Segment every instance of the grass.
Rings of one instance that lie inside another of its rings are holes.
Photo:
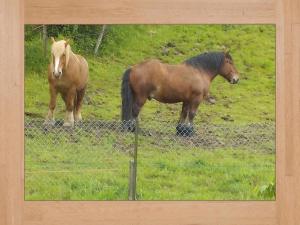
[[[268,183],[274,175],[274,159],[272,155],[263,153],[253,153],[253,151],[242,149],[216,149],[212,151],[201,149],[187,149],[182,147],[165,152],[143,145],[139,152],[138,177],[138,199],[148,200],[253,200],[273,199],[270,197],[260,196],[256,189]],[[37,147],[36,143],[31,145],[30,152],[26,152],[26,175],[25,179],[26,185],[26,200],[119,200],[126,200],[128,192],[128,162],[130,158],[129,154],[119,152],[108,146],[92,146],[87,144],[80,148],[74,146],[68,147],[61,146],[47,150]]]
[[[155,154],[156,150],[144,149],[140,153],[139,169],[138,186],[139,199],[155,200],[159,199],[176,200],[240,200],[263,199],[265,198],[258,196],[254,187],[261,186],[266,183],[266,174],[270,176],[274,171],[274,160],[269,155],[260,153],[252,154],[254,152],[237,149],[233,150],[229,149],[217,149],[213,151],[207,151],[196,149],[191,149],[187,150],[183,148],[166,153]],[[260,163],[264,161],[263,165]]]
[[[51,138],[49,134],[43,138],[43,134],[35,133],[35,137],[26,137],[26,160],[25,164],[26,170],[25,184],[26,190],[25,200],[39,200],[43,199],[58,200],[68,200],[72,199],[83,200],[101,199],[108,200],[124,199],[128,191],[128,168],[129,154],[124,154],[124,152],[119,152],[112,148],[110,144],[115,136],[110,135],[106,135],[103,139],[100,144],[98,139],[94,138],[93,140],[89,137],[80,137],[80,145],[76,142],[70,143],[66,136],[58,138]],[[55,139],[57,143],[50,141]]]
[[[83,108],[84,119],[120,120],[120,85],[122,74],[127,68],[134,64],[149,58],[157,58],[167,63],[179,63],[190,57],[205,51],[220,50],[228,47],[240,73],[240,84],[231,85],[221,77],[217,77],[211,85],[211,94],[218,100],[215,105],[202,104],[195,119],[195,124],[242,124],[275,122],[275,27],[271,25],[174,25],[170,26],[164,25],[157,26],[151,25],[115,25],[110,27],[108,34],[104,40],[99,56],[95,57],[75,43],[71,43],[74,52],[80,53],[87,58],[90,68],[90,80]],[[199,148],[158,148],[143,140],[139,151],[138,184],[139,199],[148,200],[157,199],[198,200],[235,200],[274,199],[274,196],[263,196],[257,190],[275,180],[275,158],[274,151],[259,151],[250,147],[244,148],[215,149],[211,151]],[[43,139],[38,145],[26,137],[26,163],[25,196],[27,200],[43,200],[50,199],[127,200],[128,164],[130,153],[113,149],[109,140],[99,147],[91,145],[89,140],[83,140],[80,149],[77,145],[49,146],[45,150]],[[27,116],[41,118],[45,116],[49,99],[47,80],[47,67],[48,59],[42,56],[41,40],[36,37],[25,42],[25,111]],[[176,124],[181,108],[180,104],[168,105],[149,100],[141,112],[141,124],[150,123],[157,127],[163,122]],[[59,98],[56,115],[59,119],[63,118],[64,106]],[[230,117],[230,121],[224,120],[223,117]]]

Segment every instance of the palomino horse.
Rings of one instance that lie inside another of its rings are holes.
[[[162,63],[157,60],[149,60],[136,65],[126,71],[123,76],[121,95],[122,93],[122,120],[126,122],[136,118],[147,99],[151,100],[152,98],[163,103],[172,103],[183,102],[181,115],[177,127],[177,133],[188,132],[190,135],[193,131],[193,120],[196,114],[197,109],[199,105],[208,95],[210,85],[214,78],[219,74],[232,84],[238,83],[239,79],[238,73],[234,65],[233,60],[228,52],[211,52],[198,55],[187,60],[183,63],[178,65],[171,65]],[[188,119],[188,124],[185,126],[186,119]]]
[[[50,98],[49,109],[48,114],[46,118],[45,124],[54,124],[54,110],[56,106],[56,102],[57,94],[60,93],[65,103],[66,107],[66,114],[63,126],[74,126],[74,121],[79,121],[82,119],[81,112],[81,108],[87,84],[88,78],[88,64],[86,60],[81,56],[73,53],[71,49],[70,44],[64,40],[56,41],[52,37],[51,57],[51,62],[48,68],[48,78],[50,94]]]

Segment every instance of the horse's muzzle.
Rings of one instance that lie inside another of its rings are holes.
[[[233,77],[230,81],[231,84],[237,84],[239,81],[239,77]]]
[[[60,70],[58,73],[53,72],[53,74],[54,78],[59,79],[61,77],[62,73]]]

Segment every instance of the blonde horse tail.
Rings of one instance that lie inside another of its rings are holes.
[[[121,91],[122,101],[122,108],[121,117],[122,121],[129,121],[133,119],[132,108],[133,110],[133,94],[132,89],[130,83],[130,79],[131,68],[127,69],[123,75]]]

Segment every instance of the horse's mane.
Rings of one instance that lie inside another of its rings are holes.
[[[205,52],[207,53],[203,53],[197,56],[192,57],[188,59],[184,62],[187,65],[189,65],[197,69],[201,69],[210,72],[217,73],[224,62],[225,54],[224,52]],[[230,59],[231,59],[231,57],[228,53],[226,56],[227,57]]]
[[[66,41],[62,40],[55,43],[57,43],[54,47],[52,44],[52,51],[62,51],[58,49],[60,48],[61,49],[65,48],[66,60],[66,66],[67,68],[69,63],[70,57],[76,56],[76,60],[78,60],[75,53],[72,50],[70,45],[69,43],[66,47],[65,45]]]

